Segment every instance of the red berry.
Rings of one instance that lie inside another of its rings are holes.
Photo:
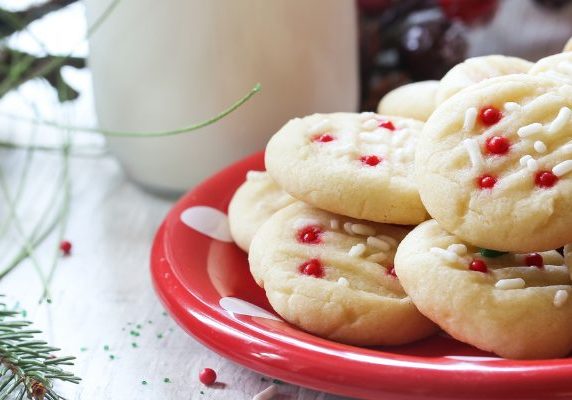
[[[488,126],[493,125],[500,121],[502,117],[502,112],[494,106],[486,106],[480,109],[479,116],[480,121],[484,124]]]
[[[477,178],[477,183],[480,189],[492,189],[498,180],[493,176],[489,175],[484,175]]]
[[[302,243],[311,244],[320,244],[320,238],[323,232],[319,226],[312,226],[307,226],[299,230],[297,234],[298,241]]]
[[[199,381],[205,385],[209,386],[215,383],[217,378],[216,372],[213,369],[209,368],[204,368],[199,374]]]
[[[377,165],[382,162],[382,158],[375,155],[365,155],[367,156],[362,156],[360,159],[362,163],[372,167]]]
[[[386,267],[387,269],[387,274],[395,278],[397,278],[396,272],[395,271],[395,267],[391,264]]]
[[[525,262],[527,266],[534,266],[538,268],[542,268],[544,267],[543,256],[538,253],[531,253],[525,256]]]
[[[323,267],[321,263],[318,259],[312,259],[305,262],[299,266],[299,272],[305,275],[312,276],[316,278],[321,278],[324,276],[324,272]]]
[[[507,153],[510,147],[510,141],[503,136],[494,136],[486,139],[486,149],[489,154],[502,155]]]
[[[65,240],[60,243],[59,247],[64,256],[70,255],[72,247],[72,245],[70,241]]]
[[[396,129],[394,125],[391,121],[387,120],[380,120],[378,126],[379,127],[387,129],[393,131]]]
[[[439,4],[447,17],[451,19],[459,19],[467,25],[475,25],[487,22],[487,21],[493,17],[498,6],[498,0],[439,0]]]
[[[488,272],[488,268],[486,263],[483,260],[479,259],[475,259],[470,263],[469,268],[470,270],[479,272],[486,273]]]
[[[327,133],[325,133],[323,134],[318,136],[313,139],[314,142],[318,142],[323,143],[330,142],[334,140],[334,138],[331,134]]]
[[[542,188],[549,188],[553,186],[557,183],[558,179],[559,178],[550,171],[540,171],[536,173],[535,180],[536,185]]]

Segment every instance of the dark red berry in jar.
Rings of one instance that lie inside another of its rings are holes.
[[[506,137],[502,136],[494,136],[487,139],[485,144],[487,152],[490,154],[498,155],[502,155],[506,154],[509,150],[510,146],[510,141]]]
[[[469,268],[471,271],[475,271],[483,273],[487,273],[488,272],[488,268],[486,263],[482,260],[478,259],[475,259],[470,263]]]
[[[495,185],[497,181],[497,180],[494,176],[488,175],[484,175],[482,176],[477,178],[477,185],[482,189],[492,189]]]
[[[363,11],[367,13],[376,14],[382,12],[387,9],[391,5],[392,1],[390,0],[358,0],[358,8]]]
[[[326,143],[334,140],[334,138],[331,134],[327,133],[325,133],[323,134],[318,136],[313,139],[314,142]]]
[[[394,125],[391,121],[387,120],[379,120],[378,127],[384,128],[393,131],[396,129]]]
[[[305,262],[299,266],[299,272],[305,275],[312,276],[316,278],[322,278],[324,275],[324,270],[321,262],[317,259],[312,259]]]
[[[365,155],[367,156],[362,156],[360,159],[363,164],[374,167],[382,162],[382,158],[375,155]]]
[[[543,188],[550,188],[554,186],[557,182],[559,178],[550,171],[539,171],[536,173],[535,180],[535,184],[540,187]]]
[[[484,106],[479,112],[479,118],[481,122],[485,125],[490,126],[495,124],[499,122],[502,117],[502,112],[497,108],[493,106]]]
[[[60,243],[59,247],[63,255],[70,255],[71,253],[72,245],[70,241],[65,240]]]
[[[564,7],[565,6],[572,4],[572,0],[534,0],[538,5],[554,10],[558,10]]]
[[[205,385],[209,386],[215,383],[217,378],[216,372],[213,369],[209,368],[204,368],[199,374],[199,381]]]
[[[527,266],[534,266],[538,268],[542,268],[544,267],[543,256],[538,253],[531,253],[525,256],[525,262]]]
[[[319,244],[321,241],[321,236],[323,232],[319,226],[311,225],[312,226],[307,226],[299,230],[297,234],[298,241],[302,243],[309,244]]]
[[[476,25],[488,22],[494,15],[498,7],[498,0],[439,0],[439,4],[446,16],[452,19],[458,19],[468,25]]]

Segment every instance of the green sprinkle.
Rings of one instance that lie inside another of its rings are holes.
[[[112,355],[109,355],[110,360],[115,360],[115,356],[111,354]]]
[[[80,350],[82,352],[84,352],[88,350],[88,348],[86,347],[81,347]]]
[[[136,342],[132,342],[131,344],[133,348],[137,348],[138,346]]]
[[[264,377],[262,377],[259,379],[263,382],[267,382],[269,380]]]
[[[168,329],[170,332],[173,332],[174,329],[172,327]]]
[[[149,323],[147,324],[151,324],[154,322],[151,320],[146,321]]]
[[[503,255],[509,253],[505,251],[499,251],[487,249],[482,249],[480,250],[481,256],[488,258],[494,258],[499,257]]]
[[[137,337],[140,336],[140,333],[134,330],[131,330],[130,333],[130,335]]]
[[[110,347],[108,345],[104,345],[103,349],[105,350],[103,351],[109,351]]]
[[[157,333],[157,338],[160,339],[164,338],[163,337],[163,334],[159,333],[158,335]]]
[[[167,316],[168,315],[166,311],[163,311],[162,314],[163,316]]]
[[[141,328],[142,330],[142,325],[141,324],[137,324],[136,327],[136,328],[140,330]]]
[[[21,314],[22,316],[22,317],[26,318],[27,316],[27,312],[26,310],[22,310]]]
[[[133,325],[133,323],[131,322],[127,322],[128,327],[129,326]]]
[[[272,382],[274,384],[280,385],[284,384],[284,382],[277,379],[273,379]]]
[[[202,395],[204,395],[204,391],[201,390],[200,393]]]
[[[148,382],[144,380],[140,383],[143,385],[147,385],[148,383]]]
[[[46,300],[48,304],[51,304],[52,303],[52,299],[49,298]]]
[[[164,381],[165,383],[169,383],[172,381],[168,378],[164,378],[163,382]]]

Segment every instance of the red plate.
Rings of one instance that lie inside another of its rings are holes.
[[[256,371],[291,383],[327,392],[367,399],[403,400],[420,399],[545,399],[551,397],[572,398],[572,362],[571,358],[539,361],[515,361],[500,359],[440,334],[408,346],[377,348],[360,348],[332,342],[306,333],[280,320],[227,311],[227,303],[237,304],[241,298],[243,307],[258,307],[271,311],[263,290],[256,285],[249,273],[246,254],[233,244],[204,235],[185,224],[180,217],[184,211],[199,206],[207,206],[225,213],[232,194],[244,180],[247,170],[263,170],[263,155],[257,154],[231,166],[209,179],[182,198],[171,211],[157,233],[151,254],[151,272],[156,291],[169,312],[185,330],[208,347],[227,358]],[[226,310],[221,305],[221,298],[235,298],[223,300]],[[223,228],[220,232],[223,240],[226,232]],[[221,213],[223,227],[227,220]]]

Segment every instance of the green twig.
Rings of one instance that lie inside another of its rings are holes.
[[[151,137],[170,136],[197,130],[212,124],[222,119],[237,109],[249,100],[261,90],[261,86],[258,82],[247,94],[220,113],[204,121],[173,130],[159,131],[143,131],[137,132],[119,131],[62,124],[52,121],[38,119],[16,115],[8,113],[0,113],[0,115],[9,118],[13,120],[27,122],[33,124],[53,127],[64,130],[77,131],[102,134],[106,136],[143,138],[144,137]]]

